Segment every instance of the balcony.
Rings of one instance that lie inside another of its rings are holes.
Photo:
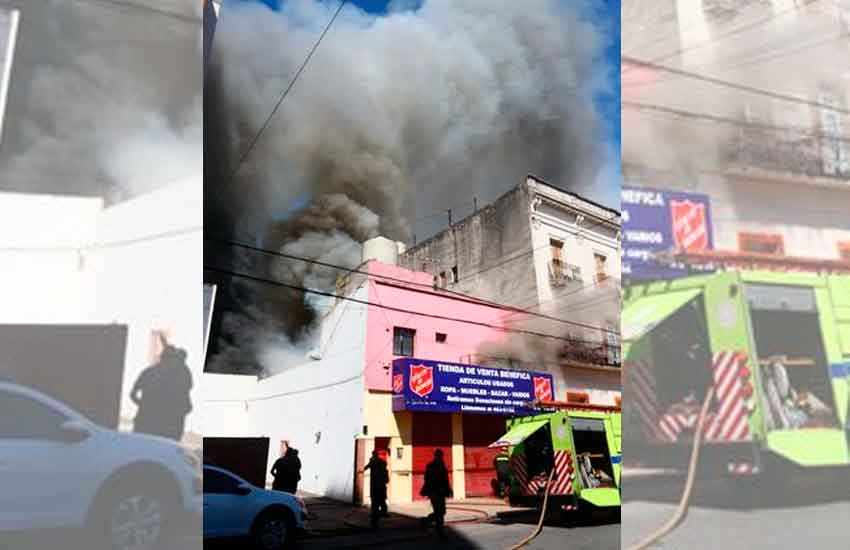
[[[739,132],[721,151],[722,160],[729,163],[733,171],[757,171],[776,176],[806,176],[814,178],[822,178],[833,183],[846,183],[850,176],[850,143],[831,140],[821,137],[801,136],[799,132],[793,131],[778,132],[764,129],[748,128]],[[838,151],[839,145],[844,147],[843,159]],[[827,154],[835,157],[835,161],[827,162]]]
[[[582,283],[583,281],[581,270],[579,266],[568,264],[553,260],[549,265],[549,275],[550,285],[554,287],[562,287],[567,286],[573,283]]]

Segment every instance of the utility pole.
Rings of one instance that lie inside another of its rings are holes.
[[[452,224],[452,211],[451,209],[447,209],[448,217],[448,224],[450,228]]]
[[[478,209],[477,202],[477,197],[473,197],[474,213],[477,213]]]

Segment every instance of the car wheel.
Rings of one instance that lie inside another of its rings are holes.
[[[96,509],[92,524],[92,536],[98,542],[96,550],[158,550],[166,536],[171,506],[168,499],[161,493],[140,488],[134,489],[129,486],[123,486],[107,492],[101,499]]]
[[[288,548],[294,539],[294,529],[295,523],[289,511],[278,509],[263,511],[256,519],[252,528],[252,536],[255,548],[262,550],[279,550],[283,548]]]

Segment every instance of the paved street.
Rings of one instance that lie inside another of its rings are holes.
[[[785,488],[778,481],[757,485],[736,485],[723,481],[702,481],[696,485],[693,504],[684,522],[654,548],[701,550],[745,550],[768,548],[773,550],[835,548],[846,546],[850,533],[847,521],[850,516],[850,480],[846,471],[835,471],[784,480]],[[682,481],[667,476],[656,480],[631,480],[624,483],[623,542],[624,550],[640,541],[670,518],[674,512],[682,489]]]
[[[445,539],[437,539],[426,533],[415,531],[388,533],[381,537],[336,537],[304,541],[299,547],[305,550],[356,548],[369,548],[384,549],[399,548],[402,544],[406,550],[430,549],[439,547],[444,550],[479,549],[507,549],[527,536],[534,528],[532,522],[524,523],[499,524],[493,523],[464,524],[451,527]],[[546,526],[538,537],[525,548],[540,550],[566,548],[581,550],[618,550],[620,543],[620,530],[617,524],[606,524],[571,528],[560,526]]]
[[[507,549],[530,534],[536,525],[536,515],[514,515],[509,519],[459,523],[447,527],[447,535],[438,540],[431,531],[416,527],[394,528],[374,532],[364,529],[352,528],[346,532],[337,532],[330,536],[326,534],[310,535],[301,540],[297,546],[298,550],[352,549],[360,548],[420,550],[438,548],[442,550]],[[568,548],[578,550],[618,550],[620,546],[620,526],[609,516],[602,516],[576,526],[568,526],[557,523],[547,524],[540,535],[525,548],[536,550]],[[220,541],[212,543],[208,541],[204,548],[214,550],[233,550],[244,547],[242,541]]]

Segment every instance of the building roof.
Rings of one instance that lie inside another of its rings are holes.
[[[567,191],[553,184],[548,182],[533,174],[529,173],[527,177],[533,180],[537,183],[547,186],[557,191],[573,197],[588,204],[611,213],[617,216],[621,216],[621,212],[615,209],[603,205],[586,197],[573,192]]]

